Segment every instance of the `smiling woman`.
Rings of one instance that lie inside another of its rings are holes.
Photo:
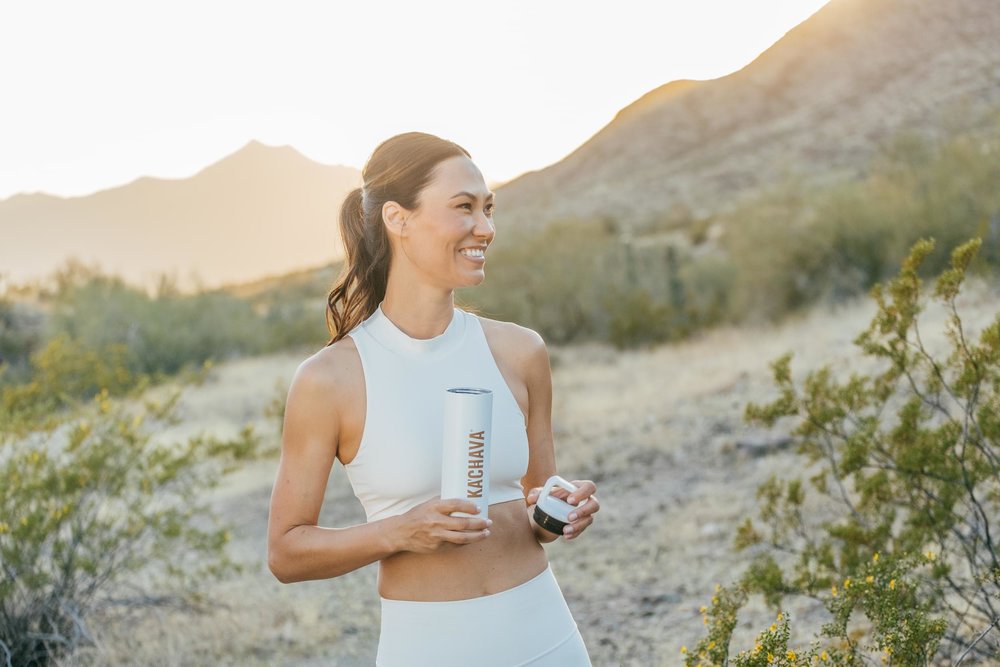
[[[489,247],[495,236],[493,195],[467,151],[456,144],[425,133],[410,132],[380,143],[363,170],[364,185],[348,195],[340,212],[347,257],[343,271],[328,296],[329,344],[298,366],[287,397],[280,460],[271,501],[268,537],[269,567],[284,583],[340,576],[378,560],[381,625],[376,664],[382,667],[409,665],[507,667],[518,665],[573,667],[591,665],[584,641],[541,546],[560,537],[534,523],[533,512],[540,488],[556,471],[551,419],[551,372],[545,343],[536,332],[516,324],[485,318],[454,306],[454,290],[483,282]],[[478,506],[470,500],[440,498],[445,390],[459,386],[483,387],[493,394],[488,516],[476,516]],[[316,525],[333,460],[339,458],[366,513],[366,524],[333,529]],[[577,506],[561,535],[574,541],[590,525],[599,506],[592,480],[573,480],[574,492],[552,493]],[[490,642],[474,656],[454,638],[474,619],[490,624]]]

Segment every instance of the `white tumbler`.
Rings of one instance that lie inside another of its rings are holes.
[[[452,512],[451,516],[488,518],[489,500],[489,474],[493,395],[490,389],[467,387],[455,387],[446,390],[443,425],[442,476],[440,497],[444,499],[459,498],[473,501],[479,508],[479,513]]]

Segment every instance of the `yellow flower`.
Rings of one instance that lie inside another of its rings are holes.
[[[776,632],[777,628],[776,624],[771,624],[769,629],[770,629],[771,632]]]
[[[9,531],[9,527],[7,523],[3,522],[0,522],[0,534],[3,534]]]
[[[878,561],[879,557],[879,553],[877,552],[875,552],[873,556],[873,561],[876,562]]]
[[[718,603],[718,599],[717,596],[713,596],[711,601],[712,601],[713,604],[717,604]]]
[[[846,578],[844,581],[843,585],[845,589],[845,590],[849,588],[851,580],[849,579],[851,578]]]
[[[772,653],[768,652],[767,657],[767,662],[769,663],[773,663],[775,659]]]
[[[929,560],[934,561],[937,555],[933,552],[928,550],[925,554],[925,557]]]
[[[687,648],[686,646],[682,646],[680,650],[681,655],[682,654],[686,654],[687,652]]]
[[[890,590],[894,590],[895,588],[895,580],[893,579],[891,579],[889,583],[889,586]]]
[[[21,517],[21,524],[25,526],[29,525],[28,524],[28,518],[26,517]]]
[[[826,650],[823,650],[820,655],[820,658],[825,662],[829,660],[829,656]]]
[[[707,609],[708,608],[704,605],[703,604],[700,608],[700,612],[703,614],[706,613]]]
[[[708,624],[708,618],[707,616],[703,616],[703,624],[706,625]]]
[[[783,617],[783,613],[781,612],[779,612],[777,616],[777,621],[781,621]]]
[[[838,594],[838,590],[836,585],[833,585],[831,588],[832,596],[837,598]]]
[[[721,585],[718,583],[716,583],[715,586],[715,592],[719,592],[721,589]]]
[[[788,650],[786,654],[787,659],[795,661],[796,657],[796,653],[792,650]]]
[[[712,649],[715,647],[716,643],[713,639],[712,641],[709,642],[707,646],[707,649],[711,650]]]
[[[873,583],[874,579],[873,575],[868,575],[866,578],[866,583],[870,584]]]

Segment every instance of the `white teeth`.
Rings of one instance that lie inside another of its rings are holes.
[[[459,251],[459,252],[467,256],[478,257],[484,257],[484,253],[482,249],[463,249]]]

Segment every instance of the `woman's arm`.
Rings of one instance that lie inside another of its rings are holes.
[[[321,355],[315,355],[301,364],[293,377],[286,402],[282,438],[281,456],[271,499],[268,527],[268,567],[281,583],[337,577],[401,551],[431,553],[487,539],[489,519],[480,517],[451,517],[452,512],[475,513],[476,505],[471,500],[431,498],[402,514],[342,529],[316,526],[325,490],[341,437],[340,415],[349,392],[361,390],[350,385],[350,377],[364,377],[356,352],[338,342]]]
[[[268,526],[268,567],[281,583],[337,577],[395,553],[398,549],[393,528],[395,517],[343,528],[318,527],[317,523],[329,475],[337,452],[340,435],[339,398],[348,388],[343,381],[352,361],[344,349],[330,349],[323,358],[316,354],[302,363],[293,376],[286,401],[280,459],[271,499]]]
[[[552,385],[550,361],[544,340],[536,331],[521,327],[520,332],[524,338],[521,358],[521,372],[528,390],[528,413],[527,434],[529,445],[529,462],[527,471],[521,482],[526,498],[533,488],[543,486],[547,479],[556,473],[556,466],[551,419],[552,399]],[[534,503],[527,506],[530,525],[539,543],[548,543],[556,540],[559,536],[538,526],[533,517]]]
[[[529,469],[522,481],[522,486],[525,490],[529,522],[536,537],[540,543],[552,542],[561,537],[537,525],[533,516],[538,495],[548,478],[556,473],[555,457],[551,421],[552,393],[551,369],[545,344],[540,335],[529,329],[523,329],[531,334],[525,338],[525,364],[523,371],[529,394],[528,430],[529,448]],[[596,486],[591,480],[573,480],[572,483],[578,487],[578,491],[571,494],[561,487],[553,491],[553,495],[579,507],[570,514],[571,522],[563,534],[569,540],[580,535],[583,530],[593,522],[592,515],[599,510],[600,505],[595,495]]]

